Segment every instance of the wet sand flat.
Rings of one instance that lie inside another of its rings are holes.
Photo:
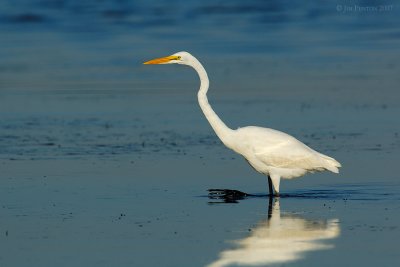
[[[109,106],[110,101],[135,104],[136,95],[106,97],[89,94],[84,96],[66,95],[47,96],[55,112],[43,115],[41,109],[42,97],[29,96],[31,106],[29,112],[14,113],[4,117],[2,124],[2,167],[1,194],[2,211],[1,260],[5,266],[26,266],[33,262],[46,266],[82,266],[95,264],[99,266],[183,266],[189,262],[194,266],[218,266],[226,253],[243,253],[236,243],[250,237],[253,231],[268,232],[268,198],[262,195],[268,191],[265,177],[254,173],[244,160],[222,146],[211,132],[189,94],[176,97],[162,95],[159,100],[150,100],[158,96],[144,96],[149,102],[154,101],[158,103],[155,109],[137,105],[130,107],[137,112],[127,113],[123,104],[105,112],[100,108],[95,112],[96,107]],[[326,125],[322,122],[314,131],[293,125],[291,129],[303,140],[339,158],[345,166],[339,176],[327,173],[313,174],[297,180],[282,182],[283,196],[279,201],[280,217],[302,223],[296,231],[303,236],[317,225],[319,229],[334,219],[337,236],[331,239],[312,241],[313,246],[297,253],[294,260],[287,259],[286,264],[300,266],[316,265],[323,260],[329,266],[351,263],[357,265],[391,264],[397,260],[396,241],[398,234],[399,186],[395,172],[396,155],[398,155],[399,140],[390,123],[384,132],[355,132],[352,125],[344,129]],[[228,204],[208,199],[207,188],[235,188],[259,196]],[[241,99],[215,103],[222,113],[230,109],[246,108]],[[57,112],[70,104],[88,108],[93,100],[93,110]],[[297,113],[301,106],[286,106],[286,116]],[[281,109],[265,110],[271,118],[279,117]],[[251,110],[263,109],[263,101],[253,101]],[[384,116],[390,109],[376,108],[376,115]],[[27,95],[10,96],[23,102]],[[280,262],[261,261],[260,265],[279,264]],[[315,248],[315,243],[326,244],[327,248]],[[170,114],[159,112],[164,106]],[[372,161],[379,169],[368,167]],[[314,113],[312,107],[303,113]],[[189,111],[180,116],[182,108]],[[373,134],[383,137],[377,141]],[[172,103],[174,108],[166,108]],[[236,263],[232,257],[230,263]]]

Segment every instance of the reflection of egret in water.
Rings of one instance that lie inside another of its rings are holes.
[[[290,262],[304,258],[306,252],[310,252],[316,250],[329,249],[334,247],[333,245],[320,242],[323,240],[337,238],[340,232],[337,218],[335,219],[326,221],[310,220],[305,219],[298,215],[288,214],[280,214],[279,200],[274,201],[273,205],[270,199],[269,215],[267,220],[259,223],[256,227],[252,229],[250,236],[234,242],[238,247],[235,249],[226,250],[220,253],[220,258],[206,267],[217,267],[237,265],[242,266],[258,266]]]

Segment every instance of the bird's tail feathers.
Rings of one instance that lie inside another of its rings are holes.
[[[320,155],[322,158],[325,164],[324,163],[324,168],[334,173],[339,173],[339,169],[342,165],[336,160],[335,159],[320,153]]]

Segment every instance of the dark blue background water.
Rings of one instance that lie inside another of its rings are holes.
[[[338,219],[339,234],[327,242],[335,248],[300,253],[302,260],[288,261],[286,265],[303,266],[336,265],[393,266],[398,260],[399,181],[397,163],[400,155],[399,118],[400,6],[392,1],[154,1],[1,1],[0,6],[0,203],[0,266],[27,266],[33,263],[45,266],[204,266],[222,257],[219,253],[236,247],[230,240],[244,240],[251,236],[249,229],[265,229],[262,222],[268,219],[268,201],[265,197],[245,200],[238,204],[208,205],[206,188],[227,187],[260,194],[266,192],[266,179],[252,170],[239,156],[224,148],[211,129],[197,105],[196,94],[198,79],[193,70],[179,66],[143,66],[143,61],[185,50],[191,52],[205,65],[211,79],[210,102],[224,121],[233,128],[249,125],[271,127],[290,133],[314,148],[338,159],[344,165],[340,175],[321,173],[282,183],[282,191],[302,198],[282,198],[280,202],[282,217],[300,216],[310,230],[332,219]]]

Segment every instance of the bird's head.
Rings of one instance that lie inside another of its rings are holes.
[[[186,52],[179,52],[172,55],[164,57],[154,59],[143,63],[144,64],[180,64],[189,65],[192,61],[193,57],[190,53]]]

